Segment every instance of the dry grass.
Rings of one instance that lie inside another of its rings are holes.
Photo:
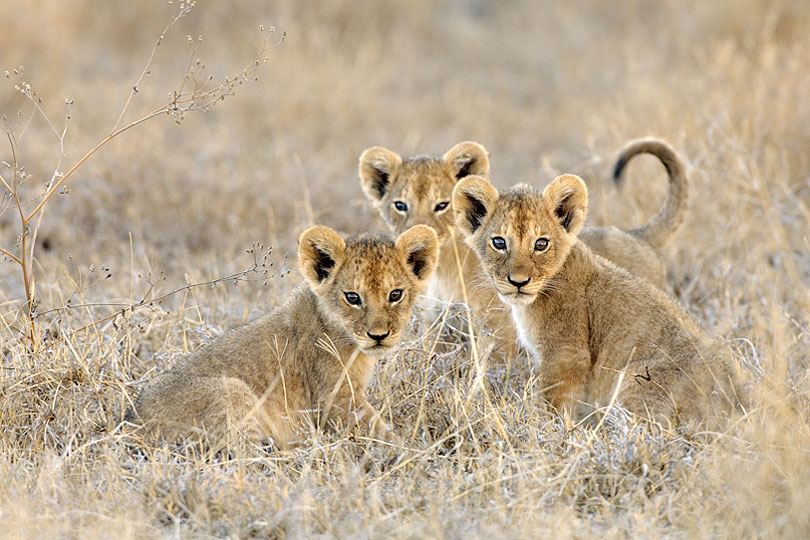
[[[252,241],[273,245],[272,268],[289,267],[296,237],[305,225],[322,222],[350,233],[382,226],[366,207],[355,171],[356,159],[365,147],[379,143],[405,153],[442,153],[460,139],[478,140],[492,152],[494,182],[503,187],[522,179],[543,186],[557,170],[584,173],[592,196],[592,223],[632,226],[651,216],[664,194],[664,175],[652,162],[633,164],[628,189],[618,193],[606,179],[615,151],[628,139],[646,134],[667,138],[688,158],[694,195],[687,223],[665,250],[676,295],[698,321],[733,347],[750,380],[756,407],[724,433],[694,436],[639,424],[615,409],[602,430],[568,429],[544,408],[537,383],[524,358],[489,367],[490,398],[468,392],[472,369],[470,351],[448,345],[431,354],[433,334],[415,333],[400,353],[381,364],[370,399],[388,418],[400,440],[388,446],[343,433],[314,434],[310,446],[287,454],[258,449],[207,457],[194,448],[146,446],[119,424],[144,379],[212,336],[274,307],[298,279],[297,275],[195,288],[87,331],[70,333],[116,308],[91,306],[41,315],[40,326],[64,341],[29,352],[7,324],[19,324],[25,294],[14,263],[0,261],[0,536],[6,538],[73,537],[491,537],[807,537],[810,533],[810,293],[810,64],[810,17],[802,0],[740,0],[731,11],[712,2],[517,2],[505,5],[459,0],[361,4],[257,1],[201,5],[160,48],[154,68],[133,104],[134,114],[163,101],[187,63],[185,34],[206,36],[198,55],[221,77],[261,47],[258,22],[288,31],[287,42],[273,51],[259,83],[246,86],[209,115],[189,116],[181,127],[161,120],[120,137],[70,178],[68,194],[54,196],[39,232],[35,268],[40,310],[72,304],[121,303],[250,268]],[[60,119],[66,96],[75,100],[65,159],[74,161],[110,131],[157,34],[175,7],[158,2],[75,2],[0,2],[4,69],[23,64],[50,117]],[[33,121],[20,144],[20,161],[31,175],[28,196],[38,195],[58,159],[58,144],[41,122]],[[0,214],[0,247],[12,248],[19,233],[13,210]],[[0,93],[0,111],[12,118],[27,102],[8,85]]]

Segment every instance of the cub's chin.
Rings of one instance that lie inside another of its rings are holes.
[[[535,301],[537,294],[532,294],[515,291],[514,290],[505,294],[498,291],[498,295],[504,303],[515,305],[528,305]]]
[[[392,345],[387,343],[383,344],[379,344],[375,342],[369,343],[363,343],[359,344],[360,351],[364,354],[370,356],[381,356],[395,349],[395,345]]]

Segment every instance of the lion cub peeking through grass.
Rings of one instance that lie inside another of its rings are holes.
[[[467,302],[489,330],[497,333],[495,338],[509,354],[517,338],[508,312],[498,299],[496,291],[483,280],[479,260],[456,233],[451,204],[452,192],[458,181],[470,174],[488,178],[490,173],[489,155],[482,145],[469,141],[456,144],[440,158],[425,156],[405,158],[383,147],[373,147],[364,151],[359,160],[359,173],[363,190],[390,230],[398,233],[415,224],[429,225],[437,231],[441,247],[438,267],[429,287],[428,296],[450,302]],[[629,161],[638,154],[647,153],[655,156],[661,161],[668,173],[670,188],[667,199],[656,215],[642,227],[628,231],[613,227],[586,227],[581,233],[580,238],[597,253],[661,288],[667,287],[665,262],[656,249],[669,239],[684,219],[688,200],[688,183],[683,162],[668,144],[658,139],[648,138],[632,141],[623,148],[617,161],[614,175],[617,182]]]
[[[501,192],[483,177],[469,176],[458,183],[453,193],[454,218],[501,299],[509,305],[521,340],[532,353],[542,359],[540,367],[541,384],[552,407],[576,416],[588,411],[587,406],[607,405],[614,391],[621,371],[626,372],[618,394],[619,403],[630,411],[662,421],[702,420],[721,416],[738,402],[737,377],[725,352],[708,337],[670,297],[646,281],[636,277],[594,253],[577,237],[587,216],[587,190],[583,181],[575,175],[562,175],[549,184],[542,193],[523,183]]]
[[[309,426],[323,426],[326,420],[336,419],[347,425],[359,423],[371,437],[387,437],[387,427],[366,399],[366,391],[373,375],[376,358],[398,344],[415,302],[435,268],[438,254],[437,234],[428,226],[415,226],[403,232],[394,242],[386,236],[363,234],[344,239],[329,227],[317,226],[306,230],[299,239],[299,268],[305,279],[281,306],[256,321],[230,331],[180,361],[145,387],[129,417],[143,421],[151,430],[168,439],[204,432],[212,446],[221,445],[239,430],[254,442],[270,438],[283,449],[299,441]]]

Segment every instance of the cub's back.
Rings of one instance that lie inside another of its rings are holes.
[[[310,359],[317,354],[315,341],[305,337],[322,334],[325,325],[318,313],[314,295],[306,284],[301,284],[293,290],[285,303],[256,320],[235,328],[208,342],[191,354],[181,359],[166,372],[160,375],[141,396],[141,401],[148,401],[151,394],[160,395],[159,387],[171,385],[174,378],[201,377],[233,377],[241,380],[259,395],[272,384],[277,384],[270,378],[276,378],[281,368],[291,384],[306,386],[313,375]]]
[[[627,270],[632,269],[632,273],[644,279],[663,290],[668,290],[666,266],[662,257],[654,247],[647,243],[639,241],[632,233],[612,226],[604,227],[584,227],[579,234],[579,238],[596,254],[610,261],[620,268]]]
[[[588,308],[592,339],[596,350],[616,351],[630,348],[634,349],[633,357],[659,356],[665,351],[681,354],[693,354],[701,350],[711,341],[705,333],[671,297],[647,281],[632,274],[608,260],[589,250],[592,267],[585,294]],[[572,250],[572,257],[583,258],[575,252],[589,249],[580,243],[579,250]]]

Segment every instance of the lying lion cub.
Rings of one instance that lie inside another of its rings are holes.
[[[507,355],[514,352],[517,337],[511,324],[508,308],[504,308],[493,289],[481,281],[481,271],[477,258],[456,234],[450,203],[453,189],[458,181],[470,174],[489,178],[490,165],[486,149],[480,144],[468,141],[456,144],[440,158],[421,156],[404,158],[387,148],[373,147],[365,150],[359,159],[359,174],[364,192],[392,232],[398,233],[415,224],[429,225],[437,231],[441,247],[437,270],[429,285],[428,296],[450,302],[466,302],[495,336],[496,341]],[[662,289],[667,287],[665,263],[657,249],[667,241],[684,220],[688,199],[688,183],[683,162],[668,144],[658,139],[647,138],[632,141],[623,148],[617,161],[614,175],[618,183],[627,164],[636,155],[646,153],[656,156],[667,169],[670,187],[666,201],[653,218],[641,227],[627,231],[614,227],[585,227],[580,238],[596,252],[636,275],[643,277]]]
[[[535,357],[541,357],[540,378],[551,406],[574,415],[587,411],[579,405],[605,405],[610,399],[622,370],[626,373],[618,395],[619,403],[634,413],[672,421],[710,418],[737,401],[736,376],[727,357],[672,299],[646,281],[639,279],[592,252],[577,236],[585,221],[587,212],[587,188],[579,176],[565,175],[554,179],[542,193],[523,183],[501,193],[482,177],[470,176],[460,181],[453,192],[454,218],[503,302],[509,304],[521,340]]]
[[[236,429],[244,431],[250,440],[259,441],[270,436],[282,449],[297,442],[308,425],[323,425],[326,420],[334,418],[349,424],[360,422],[372,437],[386,437],[387,427],[365,397],[378,356],[395,348],[410,317],[414,303],[434,270],[438,254],[437,234],[427,226],[413,226],[393,241],[385,236],[363,234],[344,239],[329,227],[317,226],[304,231],[299,240],[299,268],[306,281],[293,290],[285,303],[266,316],[227,333],[202,347],[148,384],[137,401],[132,419],[138,418],[164,437],[169,439],[204,431],[212,445],[222,444]]]

